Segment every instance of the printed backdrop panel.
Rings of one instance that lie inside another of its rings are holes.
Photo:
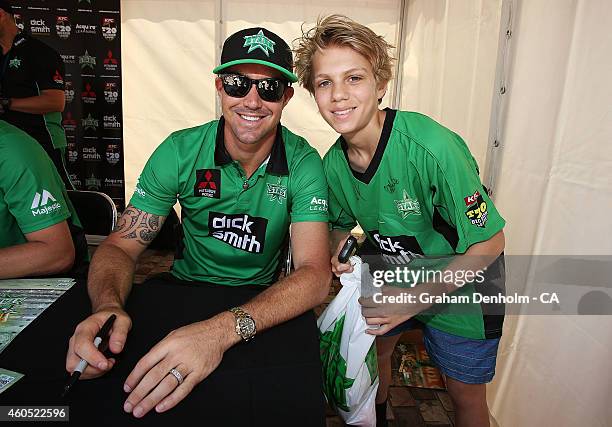
[[[63,124],[67,138],[66,163],[72,182],[77,189],[101,191],[109,195],[121,211],[125,207],[124,180],[121,78],[120,0],[25,0],[15,7],[15,17],[19,28],[38,38],[55,49],[63,58],[66,70],[64,78],[65,83],[66,105],[63,115]]]

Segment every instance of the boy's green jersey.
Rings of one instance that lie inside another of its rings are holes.
[[[361,174],[349,166],[346,142],[341,136],[324,157],[324,167],[329,187],[329,213],[332,228],[350,231],[358,222],[371,242],[379,249],[385,261],[391,264],[405,264],[420,256],[441,256],[465,253],[471,245],[487,240],[504,228],[505,223],[488,196],[481,183],[477,164],[465,143],[459,136],[428,117],[418,113],[387,110],[382,132],[375,154],[367,170]],[[484,316],[481,304],[472,304],[467,315],[448,314],[420,315],[416,317],[433,327],[456,335],[480,339],[501,336],[502,316]]]

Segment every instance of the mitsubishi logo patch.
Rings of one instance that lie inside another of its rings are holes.
[[[263,30],[260,30],[256,35],[244,36],[245,42],[243,47],[249,47],[247,54],[259,48],[269,57],[269,51],[274,52],[274,48],[275,42],[266,37],[263,33]]]
[[[196,171],[196,180],[194,188],[194,197],[205,197],[219,199],[221,192],[221,174],[219,169],[201,169]]]

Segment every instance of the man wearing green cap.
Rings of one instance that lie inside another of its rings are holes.
[[[183,237],[172,270],[173,281],[215,289],[224,288],[222,301],[212,295],[201,303],[218,307],[218,314],[211,318],[176,329],[143,357],[125,381],[124,390],[129,393],[123,409],[139,419],[151,410],[162,412],[171,409],[216,369],[227,350],[233,353],[223,360],[236,358],[261,344],[269,335],[250,341],[257,334],[272,327],[281,344],[280,330],[323,301],[328,292],[331,279],[329,259],[327,220],[327,187],[319,155],[305,140],[280,125],[282,111],[294,94],[290,84],[296,81],[290,48],[279,36],[263,28],[250,28],[233,34],[225,41],[215,83],[223,113],[222,118],[197,127],[174,132],[156,149],[143,170],[134,194],[116,229],[97,250],[91,264],[88,287],[94,313],[77,327],[71,340],[67,358],[67,371],[73,371],[81,358],[90,363],[82,377],[97,377],[111,369],[115,360],[104,357],[91,343],[102,324],[112,314],[118,315],[110,337],[110,350],[116,354],[123,350],[132,321],[123,308],[130,292],[135,262],[160,229],[167,214],[178,199],[182,207]],[[295,272],[277,282],[281,249],[291,224],[290,238]],[[313,316],[307,330],[288,330],[288,336],[299,334],[302,341],[310,340],[313,359],[319,358],[316,331]],[[245,302],[233,307],[226,303],[254,286],[259,290],[241,298]],[[295,390],[299,389],[300,372],[295,372]],[[306,412],[319,409],[299,407]],[[235,347],[241,340],[250,342]],[[302,405],[297,397],[294,405]],[[311,417],[312,412],[300,416]]]

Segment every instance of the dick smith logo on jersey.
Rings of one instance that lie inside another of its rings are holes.
[[[263,253],[268,220],[264,218],[251,216],[247,214],[226,214],[215,212],[209,212],[208,229],[209,227],[209,236],[222,241],[233,247],[248,252],[258,254]]]
[[[367,232],[376,242],[380,248],[383,260],[389,264],[407,264],[411,261],[416,258],[422,257],[423,251],[417,240],[414,236],[385,236],[380,234],[378,230]]]
[[[485,227],[488,217],[487,205],[479,191],[475,191],[475,193],[469,196],[466,196],[464,199],[467,209],[465,213],[471,224],[481,228]]]
[[[31,208],[31,212],[33,216],[44,215],[48,214],[57,210],[61,208],[61,205],[50,192],[43,188],[42,193],[36,192],[32,202]]]

